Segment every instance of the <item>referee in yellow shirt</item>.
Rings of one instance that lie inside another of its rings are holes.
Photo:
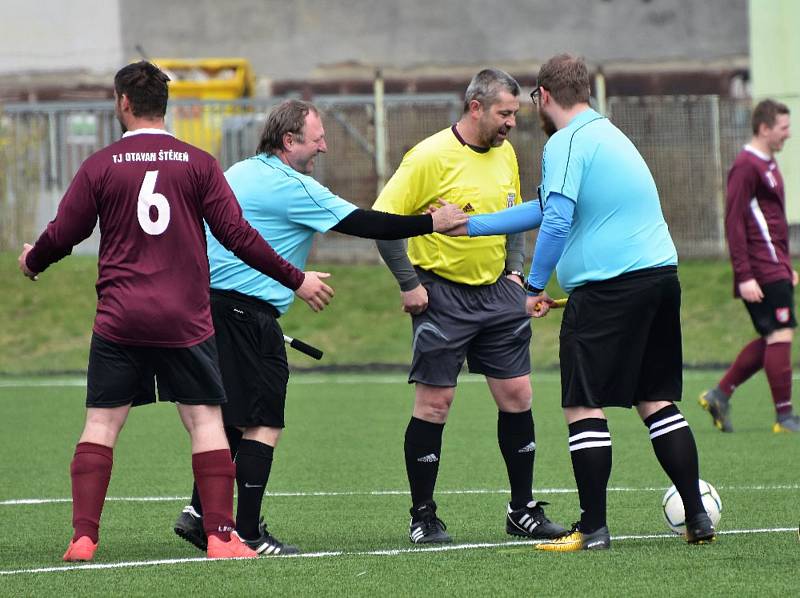
[[[555,537],[566,530],[548,520],[532,492],[535,439],[531,400],[529,341],[531,336],[523,286],[524,237],[520,236],[450,237],[436,233],[410,239],[407,252],[403,241],[378,241],[379,251],[400,285],[404,311],[411,314],[413,331],[413,358],[408,383],[415,383],[415,404],[405,435],[404,451],[412,501],[409,537],[413,543],[451,542],[444,523],[437,517],[433,494],[438,472],[443,430],[454,396],[458,375],[466,357],[470,372],[483,374],[498,408],[498,442],[506,465],[512,494],[506,516],[506,530],[509,534],[540,539]],[[497,69],[484,69],[473,78],[466,91],[463,114],[458,122],[420,142],[404,156],[403,161],[374,204],[376,210],[405,215],[422,213],[440,197],[461,207],[466,213],[493,213],[521,202],[518,164],[514,150],[507,139],[519,109],[520,86],[509,74]]]

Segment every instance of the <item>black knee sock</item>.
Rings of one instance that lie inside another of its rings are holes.
[[[677,407],[673,404],[661,409],[644,420],[645,425],[649,428],[651,441],[658,461],[678,491],[683,501],[686,517],[690,517],[704,511],[698,485],[699,471],[697,449],[691,430]]]
[[[236,518],[236,528],[242,537],[255,540],[258,536],[258,528],[263,498],[273,462],[274,447],[254,440],[244,439],[240,443],[235,459],[236,467],[236,477],[238,496]]]
[[[591,533],[606,525],[606,492],[612,464],[611,439],[606,419],[588,418],[569,424],[569,436],[570,454],[579,495],[581,514],[580,528],[583,533]]]
[[[535,432],[531,409],[524,412],[518,413],[498,412],[497,436],[501,452],[506,464],[511,491],[511,509],[517,509],[523,507],[533,500],[532,493],[533,472],[535,453]]]
[[[440,454],[444,424],[433,423],[412,417],[406,430],[404,448],[407,472],[412,498],[412,504],[416,506],[433,499],[433,494],[438,472]]]
[[[230,447],[231,457],[234,458],[243,434],[238,428],[227,426],[225,428],[225,433]],[[203,511],[196,483],[194,483],[191,501],[191,505],[199,515],[202,515]]]

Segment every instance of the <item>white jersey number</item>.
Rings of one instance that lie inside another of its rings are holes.
[[[138,195],[137,214],[139,223],[144,232],[151,235],[159,235],[165,231],[168,226],[170,219],[170,206],[166,197],[162,194],[154,192],[155,185],[158,174],[157,170],[155,171],[147,171]],[[151,211],[151,207],[155,207],[157,215],[157,219],[152,221],[150,215]]]

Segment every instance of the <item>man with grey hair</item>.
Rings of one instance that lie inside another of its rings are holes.
[[[219,350],[219,362],[228,403],[222,409],[225,431],[236,463],[237,499],[236,530],[247,545],[261,555],[284,555],[299,552],[296,547],[282,543],[271,534],[261,518],[262,503],[273,460],[273,455],[284,426],[284,412],[289,373],[283,333],[277,319],[290,308],[293,292],[272,279],[259,274],[226,249],[207,231],[212,316]],[[310,176],[316,156],[327,151],[323,122],[317,109],[308,102],[288,99],[270,112],[255,156],[235,164],[224,173],[247,218],[285,260],[296,265],[307,262],[314,234],[334,230],[340,233],[376,239],[397,239],[446,230],[466,221],[466,215],[453,205],[431,214],[400,216],[362,209],[339,197]],[[202,524],[203,506],[195,486],[191,504],[184,509],[174,527],[175,533],[203,550],[208,540]]]
[[[481,238],[451,238],[436,233],[410,239],[407,253],[403,241],[378,241],[382,256],[399,283],[404,311],[412,316],[413,354],[409,383],[415,383],[415,406],[405,434],[404,452],[412,502],[409,538],[414,543],[437,543],[451,540],[437,514],[433,494],[438,472],[444,426],[454,397],[457,378],[466,358],[470,371],[484,375],[498,409],[497,436],[511,488],[511,499],[506,510],[506,532],[512,535],[544,539],[562,534],[565,529],[549,521],[532,493],[535,440],[531,403],[529,343],[532,335],[525,307],[522,270],[525,239],[520,235],[499,235]],[[409,151],[375,203],[373,209],[400,214],[414,214],[427,209],[441,198],[472,214],[493,213],[521,202],[518,162],[513,148],[507,139],[518,113],[520,86],[509,74],[497,69],[484,69],[473,78],[466,91],[463,114],[458,122],[422,141]]]

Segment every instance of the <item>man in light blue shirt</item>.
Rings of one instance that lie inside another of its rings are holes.
[[[581,504],[581,519],[564,537],[538,544],[536,549],[559,552],[610,548],[610,536],[606,521],[606,489],[611,470],[611,439],[603,408],[613,406],[636,407],[648,430],[656,456],[682,497],[686,513],[686,540],[693,544],[713,541],[715,530],[702,505],[698,487],[699,473],[697,450],[690,428],[674,403],[682,398],[682,352],[680,322],[680,286],[677,275],[677,254],[662,213],[657,190],[649,169],[632,142],[606,118],[589,108],[589,73],[582,59],[562,53],[550,59],[541,69],[532,97],[544,130],[550,136],[542,156],[542,180],[538,199],[498,213],[471,217],[467,226],[468,234],[509,234],[541,225],[527,282],[528,312],[536,318],[547,314],[551,300],[544,290],[555,267],[562,287],[571,294],[562,319],[560,352],[562,403],[569,428],[570,452]]]
[[[275,448],[284,427],[285,397],[289,375],[283,333],[277,319],[291,306],[293,291],[254,270],[226,249],[207,231],[211,289],[211,307],[225,392],[228,402],[222,408],[226,433],[235,458],[238,494],[236,528],[243,541],[261,555],[295,554],[299,549],[276,540],[267,530],[260,513]],[[315,233],[332,231],[374,239],[398,239],[444,231],[467,220],[464,212],[452,205],[431,214],[401,216],[360,208],[337,196],[310,176],[317,155],[327,151],[323,125],[318,110],[310,103],[290,99],[271,110],[255,156],[233,165],[225,175],[243,210],[244,216],[286,261],[305,266]],[[175,524],[175,533],[203,550],[207,539],[202,526],[202,509],[196,487],[190,505],[186,507]],[[317,311],[325,306],[323,302],[310,306]],[[316,273],[321,279],[327,274]]]

